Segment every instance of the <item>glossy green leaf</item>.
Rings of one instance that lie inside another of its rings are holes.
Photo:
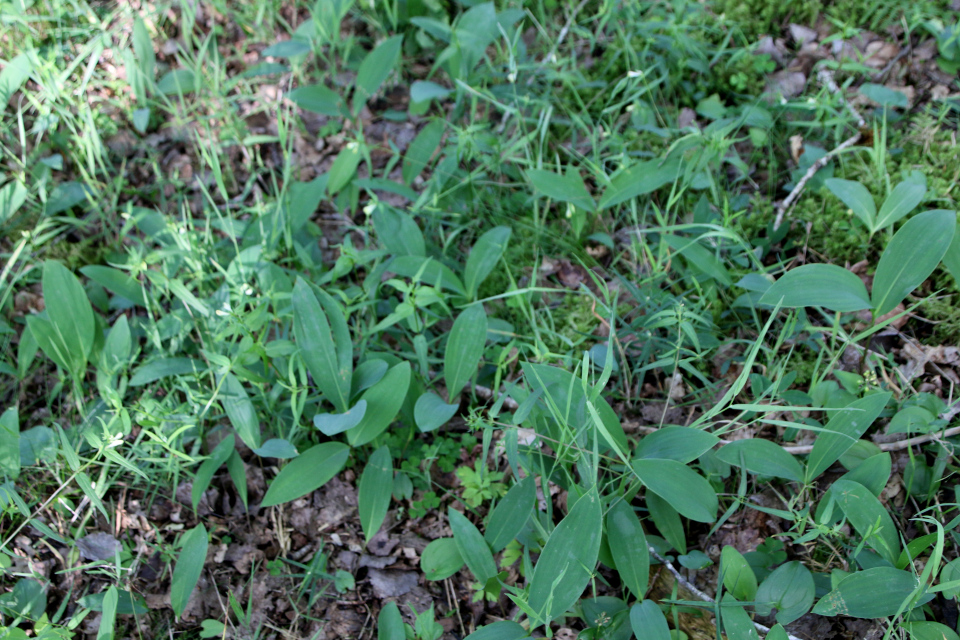
[[[668,543],[682,554],[687,554],[686,533],[679,513],[665,500],[652,491],[648,491],[645,496],[645,501],[651,517],[659,532]]]
[[[784,628],[780,623],[771,628],[770,632],[766,635],[765,640],[789,640],[789,636]]]
[[[208,534],[203,524],[199,524],[182,535],[180,541],[181,549],[172,575],[170,599],[172,607],[177,618],[181,616],[187,605],[191,594],[197,584],[204,566],[208,544]]]
[[[893,224],[908,214],[921,203],[926,194],[926,185],[911,181],[904,181],[897,185],[883,203],[876,220],[876,226],[871,231],[881,230]]]
[[[779,302],[782,307],[790,308],[809,307],[822,307],[835,311],[848,312],[871,308],[872,305],[863,282],[858,276],[839,266],[827,264],[807,264],[791,270],[775,282],[760,299],[761,304],[773,306]]]
[[[325,435],[332,436],[348,430],[358,425],[366,414],[367,406],[366,400],[361,399],[348,411],[340,414],[324,413],[315,415],[313,419],[314,426]]]
[[[406,631],[400,610],[395,602],[387,602],[382,607],[378,616],[377,624],[378,632],[378,640],[406,640]]]
[[[254,406],[241,383],[232,373],[228,373],[224,378],[220,396],[221,403],[234,428],[247,447],[254,449],[259,448],[261,443],[260,423]]]
[[[590,579],[597,562],[602,534],[602,508],[597,489],[593,488],[579,499],[550,535],[536,564],[530,583],[528,605],[544,619],[554,620],[572,607],[582,594]]]
[[[640,521],[633,509],[625,499],[618,499],[608,511],[606,518],[606,529],[611,552],[618,572],[622,581],[636,597],[642,598],[647,591],[649,578],[650,556],[646,538]]]
[[[196,511],[203,494],[207,489],[215,473],[227,460],[235,449],[235,437],[231,434],[220,441],[210,454],[208,458],[200,465],[194,478],[191,490],[192,507]]]
[[[481,584],[485,584],[489,580],[497,575],[496,565],[491,550],[475,525],[464,515],[451,507],[448,511],[449,524],[457,547],[466,565]]]
[[[385,518],[389,507],[393,486],[393,467],[389,448],[385,445],[378,449],[371,455],[364,469],[360,480],[358,492],[358,509],[361,526],[365,536],[365,545],[377,533]]]
[[[366,444],[382,433],[393,421],[399,412],[407,393],[410,383],[411,370],[409,362],[405,361],[390,368],[381,381],[364,392],[360,399],[367,402],[367,408],[363,418],[359,424],[346,432],[347,438],[351,446],[356,447]]]
[[[518,623],[511,621],[498,621],[493,623],[479,628],[474,632],[468,635],[465,640],[522,640],[529,637],[529,633]]]
[[[720,442],[719,438],[703,430],[686,427],[672,427],[668,426],[659,429],[643,437],[640,441],[635,451],[635,458],[648,458],[671,459],[685,464],[695,460]]]
[[[755,596],[757,613],[768,616],[772,608],[777,610],[776,619],[779,624],[788,625],[808,612],[813,604],[816,590],[812,574],[804,565],[796,561],[790,561],[776,568],[760,585]]]
[[[348,458],[350,450],[347,445],[335,442],[327,442],[312,447],[285,465],[270,485],[260,507],[273,506],[294,500],[309,493],[322,486],[342,469]]]
[[[479,287],[496,266],[503,254],[511,236],[511,228],[504,226],[497,226],[481,235],[473,246],[467,259],[464,271],[464,283],[469,299],[475,299]]]
[[[15,481],[19,476],[21,467],[20,442],[20,431],[18,411],[16,407],[10,407],[0,415],[0,472],[10,479]]]
[[[415,178],[421,174],[440,145],[444,128],[444,120],[437,119],[424,126],[410,144],[404,156],[402,167],[402,179],[408,185],[412,184]]]
[[[912,573],[888,567],[877,567],[850,574],[842,579],[834,589],[818,601],[812,611],[816,614],[826,616],[837,616],[842,615],[858,618],[881,618],[895,615],[908,600],[917,588],[919,584],[917,577]]]
[[[347,326],[342,316],[328,318],[329,310],[323,308],[317,296],[307,282],[298,277],[294,286],[292,295],[294,335],[302,358],[320,392],[335,406],[338,412],[343,413],[348,410],[352,372],[352,342],[345,345],[335,343],[332,324]],[[338,315],[335,309],[332,315]]]
[[[355,92],[353,98],[353,113],[358,113],[365,102],[377,92],[383,83],[393,71],[398,61],[403,39],[402,34],[387,39],[382,42],[364,58],[359,67],[355,83]]]
[[[452,538],[439,538],[430,542],[421,554],[420,565],[426,579],[433,581],[443,580],[456,574],[465,563],[457,546],[456,541]]]
[[[450,401],[457,398],[465,385],[476,373],[483,353],[487,335],[487,316],[482,304],[474,304],[463,310],[457,318],[450,330],[444,357],[444,376]]]
[[[873,232],[875,228],[876,214],[876,205],[871,194],[861,183],[855,181],[833,178],[824,180],[824,185],[849,208],[864,224],[869,231]]]
[[[665,500],[684,517],[700,522],[713,522],[716,518],[718,507],[718,500],[715,491],[705,478],[683,464],[674,460],[660,459],[639,459],[632,462],[632,468],[645,486]]]
[[[877,498],[864,486],[851,480],[839,479],[831,487],[831,494],[843,510],[848,520],[861,536],[865,536],[879,524],[879,530],[865,540],[866,544],[894,566],[900,553],[900,536],[891,516]]]
[[[768,440],[755,438],[733,441],[716,451],[717,458],[734,466],[741,466],[751,473],[782,478],[795,481],[802,482],[804,477],[802,465],[794,457],[778,445]]]
[[[909,633],[911,640],[960,640],[956,631],[945,625],[937,622],[929,621],[902,622],[902,627]]]
[[[325,115],[331,117],[337,117],[342,115],[341,110],[342,100],[340,95],[325,86],[319,85],[313,85],[301,86],[287,93],[286,97],[304,110]]]
[[[831,418],[818,435],[808,459],[805,480],[808,482],[818,477],[843,455],[866,431],[877,418],[891,396],[889,392],[873,394],[853,402],[842,409],[831,413]]]
[[[752,568],[741,553],[732,546],[727,545],[721,550],[720,569],[724,587],[736,598],[741,601],[753,601],[758,589],[757,579]]]
[[[632,606],[630,612],[630,621],[633,632],[638,639],[649,640],[671,640],[671,634],[665,616],[657,604],[651,600],[645,600]]]
[[[879,317],[891,311],[910,293],[926,280],[938,265],[952,243],[956,225],[956,215],[953,211],[935,210],[918,214],[906,222],[897,232],[882,253],[873,281],[873,304],[875,316]]]
[[[449,404],[445,403],[442,398],[435,393],[429,391],[422,394],[418,399],[414,407],[414,416],[418,429],[422,432],[432,431],[447,423],[459,410],[459,403]]]
[[[519,535],[536,509],[536,491],[535,480],[533,476],[528,476],[514,485],[498,503],[491,513],[484,534],[484,538],[495,553],[500,551]]]
[[[527,176],[536,191],[550,199],[562,202],[567,202],[587,211],[594,211],[597,206],[587,190],[583,180],[577,171],[571,169],[565,174],[560,174],[545,170],[531,169],[527,171]]]
[[[371,359],[360,363],[355,369],[352,377],[351,394],[353,396],[371,387],[383,379],[389,368],[387,362],[381,359]]]

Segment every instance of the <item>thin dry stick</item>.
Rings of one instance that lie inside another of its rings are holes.
[[[699,589],[685,578],[682,575],[673,565],[662,556],[650,545],[649,551],[673,576],[677,582],[691,593],[703,601],[710,603],[716,603],[713,598]],[[753,622],[754,626],[760,631],[765,634],[770,633],[770,628],[757,622]],[[788,634],[789,640],[801,640],[792,635]]]
[[[778,229],[782,223],[784,216],[798,198],[807,182],[824,166],[834,157],[846,149],[856,144],[861,140],[862,136],[859,131],[812,165],[777,208],[777,214],[774,224],[774,229]],[[839,96],[844,105],[854,118],[858,128],[862,128],[866,124],[864,119],[857,109],[844,99],[841,91],[835,81],[831,71],[823,69],[818,72],[818,81],[832,93]]]

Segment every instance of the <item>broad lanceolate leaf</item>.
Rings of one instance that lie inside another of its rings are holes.
[[[780,302],[783,307],[791,308],[806,307],[823,307],[834,311],[847,312],[871,308],[872,305],[865,286],[860,278],[847,270],[835,265],[823,264],[807,264],[791,270],[775,282],[760,299],[761,304],[773,306]]]
[[[403,39],[403,35],[397,35],[382,42],[366,56],[358,69],[355,92],[353,99],[353,113],[358,113],[363,104],[374,95],[396,66],[399,56]]]
[[[293,500],[309,493],[323,485],[342,469],[349,455],[350,448],[343,443],[329,442],[312,447],[285,465],[271,484],[260,507],[274,506]]]
[[[582,209],[589,211],[595,210],[596,205],[586,188],[583,180],[577,172],[572,170],[563,175],[546,170],[532,169],[526,173],[536,191],[553,200],[570,203]]]
[[[645,600],[632,606],[630,613],[630,620],[632,629],[636,637],[645,640],[670,640],[671,636],[667,621],[663,613],[655,602],[651,600]]]
[[[903,181],[896,186],[884,202],[876,219],[876,226],[871,231],[884,229],[904,217],[920,204],[926,194],[926,185],[911,181]]]
[[[632,462],[632,468],[645,486],[665,500],[678,512],[689,519],[701,522],[714,522],[719,504],[716,493],[706,479],[685,465],[674,460],[656,459],[639,459]]]
[[[682,554],[687,554],[686,533],[680,515],[672,505],[651,490],[645,494],[645,501],[650,515],[660,533],[671,546]]]
[[[524,627],[517,623],[512,621],[499,621],[479,628],[474,632],[467,636],[465,640],[522,640],[529,637],[529,633]]]
[[[509,241],[512,232],[510,228],[505,226],[499,226],[491,229],[479,237],[471,250],[466,262],[464,273],[464,283],[468,296],[471,300],[475,298],[479,287],[499,261]]]
[[[196,586],[204,566],[208,544],[208,533],[201,523],[181,536],[181,549],[172,575],[170,600],[176,617],[180,617],[186,607],[191,593]]]
[[[421,554],[420,567],[427,579],[433,581],[446,579],[458,572],[463,565],[464,561],[457,546],[456,541],[452,538],[440,538],[430,542]]]
[[[732,546],[726,545],[721,552],[720,569],[724,587],[735,597],[741,601],[752,601],[757,593],[757,580],[752,568],[740,552]]]
[[[824,185],[848,207],[864,224],[871,233],[875,230],[876,212],[876,205],[869,191],[860,182],[834,178],[824,180]]]
[[[741,466],[752,473],[783,478],[799,482],[803,482],[803,469],[800,463],[780,446],[768,440],[756,438],[733,441],[719,449],[716,453],[717,457],[721,460],[735,466]]]
[[[609,510],[606,517],[606,529],[611,552],[618,572],[622,581],[638,598],[642,598],[647,590],[649,578],[650,554],[643,528],[634,510],[625,499],[619,499]]]
[[[805,480],[809,482],[824,472],[846,452],[866,431],[879,415],[891,395],[889,392],[873,394],[853,402],[843,409],[832,413],[832,417],[819,434],[808,459]]]
[[[324,310],[309,284],[298,277],[292,293],[294,335],[306,366],[322,394],[342,413],[348,410],[352,372],[352,344],[347,328],[346,335],[346,344],[340,344],[347,321],[331,299]],[[336,334],[337,343],[333,342]]]
[[[491,550],[477,528],[461,513],[451,507],[448,511],[448,516],[450,527],[453,533],[454,539],[461,556],[470,570],[481,584],[486,584],[488,580],[497,575],[496,565]]]
[[[760,585],[755,597],[757,612],[767,616],[773,608],[777,609],[776,620],[781,624],[787,625],[808,612],[813,603],[816,589],[812,574],[801,562],[792,561],[784,564],[774,570]]]
[[[484,534],[484,538],[494,552],[499,552],[509,544],[521,532],[536,508],[536,488],[533,476],[528,476],[512,487],[496,506],[490,516]]]
[[[456,413],[459,408],[459,403],[448,404],[444,402],[442,398],[435,393],[428,391],[419,397],[414,407],[414,416],[418,429],[422,432],[432,431],[447,423]]]
[[[377,236],[389,252],[397,256],[408,255],[421,257],[425,255],[425,241],[422,232],[412,216],[404,212],[385,205],[381,203],[373,212],[372,219]]]
[[[0,414],[0,472],[12,480],[16,480],[20,473],[20,430],[18,412],[16,407],[12,407]]]
[[[195,511],[198,505],[210,483],[214,474],[227,460],[235,449],[235,438],[231,433],[219,443],[210,454],[207,460],[202,463],[197,472],[192,486],[191,495],[192,505]]]
[[[482,356],[487,334],[487,316],[482,304],[474,304],[462,311],[451,328],[444,357],[444,375],[450,401],[457,397],[465,385],[476,372]]]
[[[149,301],[145,294],[143,285],[127,273],[114,268],[98,265],[90,265],[79,269],[84,275],[113,292],[134,303],[145,307],[149,306]]]
[[[597,489],[593,488],[580,498],[573,506],[568,514],[552,532],[536,564],[530,585],[528,604],[544,621],[556,619],[574,605],[587,585],[597,562],[602,534],[602,507]]]
[[[395,602],[387,602],[381,609],[378,619],[378,640],[406,640],[406,632],[404,623],[399,608]]]
[[[891,311],[932,273],[951,245],[956,227],[956,214],[952,211],[934,210],[918,214],[906,222],[896,233],[882,254],[874,277],[872,302],[875,316],[879,317]]]
[[[234,428],[245,444],[252,449],[258,449],[261,444],[260,424],[253,404],[240,381],[233,374],[229,373],[224,377],[221,393],[221,402]]]
[[[363,418],[358,425],[346,432],[349,445],[356,447],[370,442],[384,431],[395,418],[401,407],[406,396],[410,383],[410,362],[403,362],[390,368],[381,381],[366,390],[360,399],[368,404]]]
[[[287,97],[298,106],[307,111],[318,113],[331,117],[341,116],[341,98],[339,94],[322,85],[309,85],[299,87],[288,93]]]
[[[42,277],[42,286],[48,319],[53,333],[51,337],[53,344],[49,344],[50,340],[42,340],[36,334],[38,345],[48,354],[51,347],[57,349],[71,375],[79,376],[85,367],[94,342],[95,321],[92,307],[80,282],[67,268],[57,262],[49,260],[44,263]]]
[[[866,544],[892,565],[896,565],[900,550],[900,538],[892,518],[877,498],[864,486],[851,480],[839,479],[830,488],[831,493],[856,531],[862,536],[866,536],[870,531],[874,532],[866,540]],[[879,531],[875,530],[879,523]]]
[[[327,190],[331,196],[336,194],[348,184],[355,175],[358,166],[362,157],[360,145],[356,142],[350,142],[341,149],[330,168],[328,175]]]
[[[359,484],[358,495],[358,506],[359,516],[366,543],[376,534],[383,522],[389,507],[393,485],[393,473],[392,460],[388,446],[384,445],[375,451],[366,464]]]
[[[599,209],[611,207],[631,199],[654,191],[677,179],[679,171],[679,165],[677,159],[672,159],[665,162],[658,159],[639,163],[616,173],[611,178],[611,184],[604,192],[599,202]]]
[[[358,425],[365,415],[367,406],[366,401],[361,399],[348,412],[340,414],[324,413],[315,415],[313,419],[315,427],[325,435],[332,436],[348,430]]]
[[[813,609],[813,613],[825,616],[835,616],[844,615],[857,618],[877,618],[893,616],[912,595],[919,585],[918,579],[913,573],[888,567],[876,567],[854,573],[842,579],[836,587],[819,601]]]
[[[729,593],[722,597],[721,616],[723,630],[729,640],[759,640],[759,634],[750,617],[743,606],[739,604],[738,600]]]
[[[402,167],[402,177],[405,183],[409,185],[423,171],[438,148],[440,144],[444,128],[444,120],[437,119],[432,121],[421,130],[410,144],[404,156]]]
[[[669,246],[683,256],[686,261],[708,278],[713,278],[725,286],[731,286],[733,281],[726,267],[718,260],[714,254],[695,239],[673,235],[665,235],[661,238]]]
[[[636,458],[649,458],[672,459],[685,464],[695,460],[720,442],[716,436],[700,429],[685,427],[668,427],[658,429],[642,438],[634,453]]]

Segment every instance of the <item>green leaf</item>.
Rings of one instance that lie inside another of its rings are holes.
[[[116,587],[112,585],[106,591],[102,604],[102,612],[100,624],[97,633],[97,640],[113,640],[114,636],[115,625],[118,601],[118,591]]]
[[[780,623],[772,627],[764,639],[766,640],[789,640],[789,636],[784,628]]]
[[[794,456],[788,453],[780,446],[768,440],[756,438],[733,441],[719,449],[716,453],[717,458],[734,466],[741,466],[751,473],[782,478],[795,481],[802,482],[804,478],[802,465],[798,462]]]
[[[701,244],[697,240],[673,235],[665,235],[661,237],[665,243],[680,254],[699,271],[709,278],[713,278],[725,286],[732,286],[733,282],[731,276],[727,270],[714,254]]]
[[[468,635],[465,640],[522,640],[529,637],[529,633],[518,623],[511,621],[498,621],[493,623],[479,628],[474,632]]]
[[[66,367],[72,376],[79,377],[85,367],[94,342],[95,322],[92,307],[80,282],[71,272],[58,262],[47,260],[43,264],[42,287],[48,319],[54,336],[52,346],[57,349]],[[46,354],[51,345],[45,346],[38,337],[37,342]]]
[[[481,584],[485,584],[489,580],[497,575],[496,565],[490,549],[477,528],[461,513],[450,507],[448,511],[449,524],[454,537],[455,542],[460,554],[467,566]]]
[[[791,270],[775,282],[760,299],[761,304],[773,306],[780,302],[783,307],[789,308],[808,307],[823,307],[834,311],[847,312],[869,309],[872,305],[865,286],[859,277],[847,270],[835,265],[825,264],[807,264]]]
[[[435,581],[443,580],[456,574],[465,563],[457,546],[456,541],[452,538],[440,538],[430,542],[421,554],[420,565],[427,580]]]
[[[886,617],[895,615],[913,594],[919,585],[917,577],[912,573],[888,567],[876,567],[848,575],[839,582],[834,589],[821,599],[812,610],[815,614],[825,616],[845,616],[868,619]]]
[[[466,295],[464,285],[450,268],[434,259],[420,256],[406,255],[408,256],[399,256],[390,261],[386,268],[390,271],[404,277],[410,278],[419,277],[420,282],[436,287],[443,288],[461,295]]]
[[[303,361],[320,391],[336,408],[338,412],[344,413],[348,410],[352,376],[352,342],[339,345],[342,330],[346,328],[345,320],[331,300],[324,310],[314,291],[306,281],[298,277],[294,286],[292,295],[294,335]],[[331,329],[331,323],[336,331],[338,343],[334,343],[334,333]]]
[[[687,554],[686,534],[679,513],[665,500],[652,491],[645,494],[645,501],[651,517],[660,533],[671,546],[682,554]]]
[[[482,304],[473,304],[461,312],[450,330],[444,357],[444,374],[449,400],[457,398],[465,385],[476,372],[482,356],[487,334],[487,316]]]
[[[617,172],[611,177],[610,186],[604,191],[599,203],[599,208],[603,209],[611,207],[636,197],[650,193],[676,180],[680,173],[679,163],[675,158],[665,162],[659,159],[639,163],[628,168]]]
[[[882,230],[898,221],[908,214],[920,204],[925,196],[927,190],[925,184],[911,181],[904,181],[897,185],[883,203],[877,217],[876,228],[871,228],[871,232]]]
[[[99,367],[103,373],[109,376],[114,374],[125,368],[129,362],[133,344],[127,316],[121,314],[116,320],[107,337],[101,352]]]
[[[943,266],[953,278],[956,285],[960,288],[960,233],[955,233],[949,248],[942,259]]]
[[[864,224],[871,233],[875,231],[876,211],[876,205],[869,191],[860,183],[855,181],[833,178],[824,180],[824,185],[849,208]]]
[[[4,68],[0,73],[0,112],[6,109],[13,94],[18,91],[33,71],[36,54],[35,50],[31,49],[22,52],[5,64]]]
[[[358,113],[365,102],[377,92],[383,83],[394,69],[398,61],[403,39],[403,35],[396,35],[382,42],[365,57],[358,69],[353,100],[353,113]]]
[[[316,85],[301,86],[285,95],[289,99],[301,108],[307,111],[333,117],[338,117],[342,115],[341,110],[342,100],[340,95],[325,86],[318,84]]]
[[[735,597],[728,593],[722,597],[721,615],[722,627],[729,640],[759,640],[758,632],[749,615]]]
[[[395,602],[386,602],[381,609],[378,618],[378,640],[406,640],[406,632],[404,623],[399,608]]]
[[[305,54],[311,51],[311,47],[309,43],[303,40],[296,38],[292,38],[275,43],[263,50],[260,54],[262,58],[271,57],[289,58]]]
[[[903,628],[907,630],[912,640],[960,640],[960,636],[951,628],[941,623],[928,621],[901,622]]]
[[[632,468],[645,486],[665,500],[682,515],[692,520],[705,523],[715,521],[718,508],[718,499],[712,486],[700,475],[685,465],[674,460],[658,459],[639,459],[632,462]]]
[[[632,605],[630,612],[630,621],[632,629],[636,637],[645,640],[671,640],[671,634],[665,616],[657,604],[651,600],[643,600],[642,602]]]
[[[43,616],[47,603],[47,596],[40,582],[29,578],[20,578],[16,583],[12,591],[0,595],[0,607],[11,615],[36,620]]]
[[[203,524],[199,524],[183,534],[180,539],[181,547],[173,573],[171,581],[171,591],[170,595],[171,605],[177,618],[181,616],[187,605],[191,594],[197,584],[204,566],[208,544],[208,534]]]
[[[576,170],[570,168],[565,175],[555,173],[550,171],[533,169],[527,171],[527,176],[536,191],[553,200],[563,202],[567,202],[587,211],[592,211],[596,210],[596,204],[586,188],[584,181]]]
[[[528,476],[514,485],[498,503],[490,515],[483,537],[495,553],[500,551],[519,535],[536,509],[536,493],[535,480],[533,476]]]
[[[602,534],[602,505],[595,486],[580,498],[550,535],[538,559],[531,579],[528,604],[544,620],[554,620],[571,608],[579,598],[590,580],[597,562]]]
[[[186,68],[179,68],[168,72],[157,81],[156,86],[156,90],[161,94],[167,96],[185,95],[195,92],[197,87],[196,82],[197,79],[193,70]]]
[[[619,499],[608,511],[606,518],[606,528],[611,552],[618,572],[622,581],[638,598],[642,598],[647,591],[649,578],[650,554],[643,528],[633,509],[625,499]]]
[[[851,480],[839,479],[830,488],[831,493],[856,531],[864,537],[879,524],[880,530],[864,541],[890,564],[895,565],[900,554],[900,537],[892,518],[877,498],[864,486]]]
[[[437,119],[424,126],[410,144],[404,156],[402,167],[402,180],[408,185],[412,184],[415,178],[421,174],[440,145],[444,128],[444,120]]]
[[[424,237],[413,217],[406,213],[381,204],[381,206],[376,207],[372,215],[372,219],[377,236],[388,251],[397,256],[407,255],[423,257],[426,253]]]
[[[106,288],[136,304],[145,307],[149,307],[149,301],[141,284],[127,273],[110,267],[95,265],[90,265],[80,269],[81,273]]]
[[[15,481],[19,476],[21,467],[20,444],[20,431],[18,411],[16,407],[12,407],[0,414],[0,471],[10,479]]]
[[[752,568],[740,552],[734,547],[727,545],[721,550],[720,571],[723,578],[723,586],[735,597],[741,601],[753,601],[758,589],[757,580]]]
[[[332,436],[348,430],[358,425],[366,414],[367,406],[366,400],[360,399],[352,408],[346,412],[341,414],[323,413],[315,415],[313,419],[314,426],[325,435]]]
[[[877,418],[892,395],[888,392],[869,395],[851,403],[841,410],[832,412],[832,417],[819,434],[808,458],[805,481],[809,482],[817,478],[844,454],[866,431]]]
[[[245,445],[251,449],[256,449],[260,447],[261,442],[260,423],[253,404],[246,392],[242,384],[231,372],[224,377],[220,399],[231,423]]]
[[[148,612],[149,610],[142,596],[130,592],[125,590],[118,590],[118,600],[116,608],[117,613],[123,615],[142,615]],[[106,594],[105,592],[95,593],[80,598],[77,602],[81,607],[90,609],[93,611],[99,612],[103,610],[103,605]]]
[[[353,141],[346,144],[338,154],[328,172],[328,178],[327,187],[328,193],[332,196],[336,194],[347,185],[354,176],[361,159],[361,154],[360,143]]]
[[[416,81],[412,83],[410,90],[410,99],[411,103],[416,104],[435,99],[443,99],[450,95],[452,91],[430,81]]]
[[[464,283],[468,297],[472,300],[476,298],[479,287],[496,266],[502,256],[511,236],[511,228],[504,226],[497,226],[480,236],[472,248],[466,262],[464,273]]]
[[[934,210],[918,214],[906,222],[896,233],[881,255],[873,281],[873,304],[875,317],[879,317],[891,311],[911,292],[926,280],[946,253],[952,242],[956,225],[956,213],[944,210]]]
[[[198,469],[193,482],[191,492],[191,498],[194,511],[196,510],[216,471],[224,464],[233,452],[235,447],[235,438],[231,433],[218,443],[207,459],[202,463]]]
[[[890,106],[895,107],[905,108],[909,106],[909,102],[907,97],[904,93],[876,83],[864,83],[859,87],[859,92],[882,107],[886,107]]]
[[[685,464],[695,460],[720,442],[719,438],[705,431],[699,429],[686,427],[663,427],[643,437],[635,451],[635,458],[650,458],[671,459]]]
[[[312,492],[323,485],[341,470],[349,456],[349,447],[343,443],[329,442],[313,446],[284,466],[271,484],[262,502],[261,507],[268,507],[291,501]]]
[[[207,365],[201,361],[182,357],[172,357],[170,358],[159,358],[141,366],[136,370],[130,380],[129,385],[133,387],[145,385],[170,376],[187,375],[196,375],[207,371]]]
[[[405,361],[390,368],[381,381],[364,392],[361,401],[366,401],[367,408],[363,418],[359,424],[346,432],[348,441],[352,447],[361,446],[371,441],[383,432],[394,419],[402,406],[410,384],[411,371],[409,362]]]
[[[0,225],[11,219],[24,203],[26,200],[28,193],[27,189],[22,182],[17,179],[13,179],[5,184],[0,190]],[[0,103],[0,110],[1,112],[6,103]]]
[[[435,393],[429,391],[422,394],[418,399],[414,407],[414,416],[418,429],[422,432],[427,432],[435,430],[447,422],[455,415],[459,408],[459,403],[449,404],[445,403],[442,398]]]
[[[813,604],[816,589],[812,574],[801,562],[792,561],[779,566],[763,581],[756,593],[756,611],[762,615],[769,615],[772,608],[777,609],[776,619],[779,624],[788,625],[808,612]]]
[[[393,471],[392,460],[388,446],[384,445],[375,451],[368,460],[360,480],[358,492],[358,509],[361,526],[365,536],[365,545],[377,533],[385,518],[389,507],[393,486]]]

